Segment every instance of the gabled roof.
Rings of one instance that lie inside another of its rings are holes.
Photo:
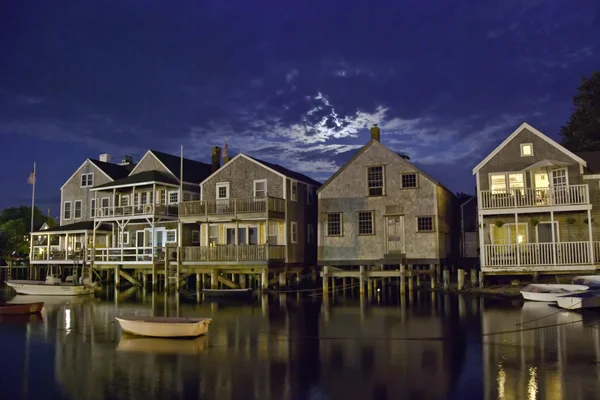
[[[103,174],[110,180],[114,179],[108,174],[100,167],[95,164],[92,160],[88,158],[79,166],[76,170],[65,182],[61,187],[61,190],[72,180],[87,163],[91,163],[93,165]]]
[[[74,223],[58,226],[46,229],[41,228],[38,232],[47,233],[56,233],[74,231],[86,231],[84,230],[92,231],[94,227],[94,221],[82,221]],[[104,231],[111,231],[112,229],[111,225],[107,224],[103,224],[97,228],[97,230]]]
[[[539,131],[527,123],[524,122],[483,160],[473,169],[472,173],[475,174],[497,154],[522,131],[527,130],[556,148],[583,166],[587,166],[586,161]]]
[[[296,172],[286,168],[279,165],[264,161],[250,156],[246,156],[249,158],[286,176],[295,180],[310,184],[311,185],[319,187],[321,186],[321,183],[311,178],[306,175]]]
[[[323,189],[339,176],[342,172],[365,152],[369,148],[374,145],[378,145],[403,162],[410,165],[417,171],[422,175],[435,184],[443,188],[452,194],[452,191],[451,191],[438,181],[429,175],[418,168],[412,163],[408,160],[406,155],[399,153],[395,152],[391,149],[377,141],[372,138],[368,143],[361,148],[356,151],[354,155],[327,180],[323,184],[317,191],[317,193],[321,192]]]
[[[90,190],[98,190],[144,183],[153,183],[153,182],[173,185],[178,187],[179,181],[171,176],[162,172],[153,170],[155,171],[144,171],[136,174],[130,175],[120,179],[97,186],[95,186]]]
[[[179,180],[181,171],[181,157],[154,150],[148,150],[135,167],[131,170],[130,174],[135,174],[136,168],[141,164],[143,159],[150,155],[156,159],[175,179]],[[200,183],[212,173],[212,166],[208,164],[189,159],[183,158],[183,181],[190,183]]]
[[[133,167],[134,166],[128,165],[121,165],[99,161],[100,160],[90,159],[89,160],[113,180],[119,179],[125,177],[129,174]]]

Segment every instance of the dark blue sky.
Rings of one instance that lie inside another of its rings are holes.
[[[182,143],[187,157],[209,162],[211,145],[222,145],[227,134],[233,155],[240,150],[324,180],[370,137],[367,128],[374,122],[382,126],[382,143],[410,155],[415,163],[455,191],[474,191],[470,169],[524,120],[555,138],[571,111],[571,101],[582,76],[600,68],[600,3],[596,0],[579,0],[576,5],[562,0],[494,1],[441,0],[419,1],[172,1],[31,1],[0,2],[0,138],[2,145],[0,207],[30,203],[31,187],[25,183],[34,160],[38,162],[38,205],[58,211],[59,188],[85,159],[107,152],[119,160],[126,152],[140,157],[148,147],[177,154]]]

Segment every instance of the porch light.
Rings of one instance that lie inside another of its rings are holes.
[[[68,246],[68,251],[71,252],[72,251],[72,247],[70,246]]]
[[[523,236],[521,235],[520,234],[517,238],[519,244],[523,242]]]

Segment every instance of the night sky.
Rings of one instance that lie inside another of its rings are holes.
[[[61,186],[86,158],[109,152],[117,162],[127,153],[139,159],[148,148],[178,154],[183,143],[185,156],[209,163],[211,145],[222,145],[228,135],[231,156],[241,151],[325,180],[369,139],[368,126],[380,123],[383,144],[410,155],[412,161],[453,190],[473,192],[475,184],[470,169],[525,120],[554,139],[571,111],[571,100],[582,77],[600,67],[600,1],[584,0],[573,3],[563,0],[493,1],[441,0],[419,1],[247,1],[130,1],[5,1],[0,2],[0,182],[0,207],[31,203],[31,186],[26,182],[34,160],[38,166],[37,205],[57,214]]]

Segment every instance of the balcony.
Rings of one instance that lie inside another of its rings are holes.
[[[285,260],[285,256],[286,246],[280,245],[216,245],[214,246],[201,246],[183,247],[182,254],[182,261],[187,262],[225,262],[248,261],[254,261]]]
[[[515,189],[508,191],[481,191],[482,199],[481,209],[505,209],[528,208],[579,205],[585,205],[590,204],[589,199],[589,189],[587,184],[573,185],[558,186],[541,189]]]
[[[253,198],[240,198],[211,200],[189,201],[180,203],[179,208],[179,217],[196,217],[229,216],[234,218],[240,215],[260,214],[262,217],[273,213],[284,214],[285,210],[285,200],[280,198],[270,197],[257,197]]]
[[[164,261],[166,248],[164,247],[116,247],[112,248],[96,248],[94,251],[94,262],[99,263],[150,263],[154,261]],[[169,248],[169,251],[173,251],[176,252],[176,248]]]
[[[145,205],[127,206],[103,207],[96,208],[96,219],[107,219],[137,217],[144,217],[153,216],[164,217],[168,216],[173,217],[178,217],[178,205],[170,205],[146,204]]]
[[[525,269],[533,267],[580,266],[592,266],[597,259],[600,252],[600,242],[592,242],[594,255],[590,250],[590,241],[578,242],[538,243],[516,244],[488,244],[484,246],[484,262],[483,269],[493,270],[508,267],[516,269],[520,268]]]
[[[70,250],[51,249],[48,253],[47,247],[34,245],[33,247],[32,262],[49,262],[47,261],[56,262],[67,262],[71,263],[76,262],[80,263],[84,261],[84,257],[87,257],[87,261],[89,261],[89,257],[86,256],[83,250]]]

